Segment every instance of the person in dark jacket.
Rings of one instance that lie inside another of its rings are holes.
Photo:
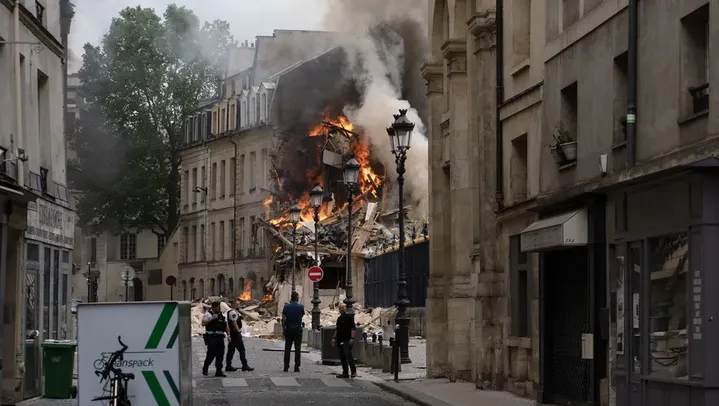
[[[337,375],[338,378],[353,378],[357,377],[356,367],[352,352],[353,345],[355,340],[356,328],[354,321],[354,316],[346,313],[346,304],[340,304],[339,309],[340,314],[337,320],[335,334],[332,340],[332,345],[337,346],[343,371],[341,375]]]
[[[297,292],[292,292],[290,303],[285,304],[282,313],[282,319],[285,342],[284,359],[284,372],[288,372],[290,364],[290,355],[293,344],[295,349],[294,371],[299,372],[301,357],[302,327],[302,320],[305,311],[303,305],[299,303],[299,296]]]
[[[231,372],[239,370],[232,366],[232,360],[236,349],[239,354],[242,365],[242,371],[253,371],[254,369],[249,366],[246,356],[245,348],[241,331],[242,325],[242,316],[239,311],[240,301],[234,298],[231,303],[231,308],[227,313],[228,325],[230,336],[229,346],[227,351],[226,364],[226,371]]]
[[[226,377],[223,371],[223,360],[225,349],[225,344],[224,342],[226,334],[229,336],[228,324],[221,310],[221,303],[217,301],[212,303],[211,308],[203,317],[202,324],[205,328],[205,342],[207,345],[207,352],[202,371],[203,375],[207,376],[209,366],[215,361],[216,372],[215,377]]]

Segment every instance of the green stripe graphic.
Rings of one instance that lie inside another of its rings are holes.
[[[177,305],[177,303],[168,303],[165,304],[161,313],[147,342],[145,349],[157,349],[163,336],[174,313]]]
[[[153,371],[142,371],[143,376],[145,379],[158,406],[170,406],[170,403],[166,395],[163,390],[157,377]]]
[[[180,400],[180,392],[170,372],[171,371],[165,370],[163,373],[169,384],[179,404]]]
[[[179,323],[177,324],[170,338],[166,348],[169,349],[173,348],[177,340],[179,333]]]

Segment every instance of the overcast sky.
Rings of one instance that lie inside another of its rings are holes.
[[[109,27],[111,20],[123,7],[140,5],[153,8],[161,15],[169,3],[174,3],[192,9],[202,21],[220,19],[229,21],[234,37],[239,41],[249,40],[251,43],[257,35],[271,35],[274,29],[322,29],[326,0],[125,0],[74,0],[76,14],[72,24],[70,36],[71,59],[81,59],[83,45],[87,42],[97,44]]]

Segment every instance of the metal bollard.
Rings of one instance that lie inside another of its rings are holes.
[[[400,354],[399,344],[397,340],[399,328],[399,324],[395,324],[395,337],[392,355],[393,365],[394,378],[395,382],[399,381]]]
[[[390,373],[394,373],[395,369],[395,363],[394,359],[395,355],[395,338],[390,336],[389,340],[389,344],[391,352]]]
[[[377,341],[377,335],[376,333],[372,333],[371,338],[373,343]]]
[[[383,341],[383,335],[381,334],[378,335],[378,341],[381,348]]]
[[[366,344],[368,336],[366,332],[363,332],[362,337],[363,335],[363,340]]]

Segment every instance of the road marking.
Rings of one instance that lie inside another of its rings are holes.
[[[245,379],[243,378],[222,378],[222,383],[223,387],[227,388],[240,387],[247,387],[248,385]]]
[[[322,378],[321,381],[326,385],[329,387],[340,388],[346,387],[350,387],[352,386],[347,380],[343,379],[336,378],[332,377],[334,378]]]
[[[301,386],[296,380],[296,379],[289,377],[272,377],[271,380],[276,386],[289,386],[296,387]]]

